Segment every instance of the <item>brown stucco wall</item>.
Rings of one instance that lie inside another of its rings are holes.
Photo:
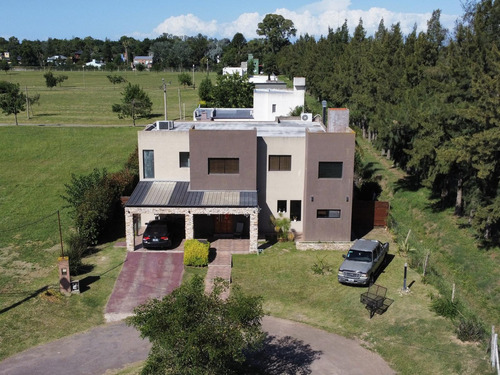
[[[189,133],[189,144],[191,164],[190,171],[191,190],[256,190],[257,186],[257,133],[255,129],[249,130],[203,130],[191,129]],[[208,158],[239,158],[239,174],[208,174]]]
[[[305,183],[303,206],[304,223],[303,236],[304,241],[349,241],[351,236],[352,200],[353,187],[354,165],[355,133],[348,128],[345,132],[337,133],[306,133],[306,160]],[[343,161],[343,174],[341,179],[318,179],[318,166],[320,161]],[[317,209],[341,209],[341,218],[316,218]]]

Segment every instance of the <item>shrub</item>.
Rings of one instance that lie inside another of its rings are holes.
[[[201,242],[195,239],[185,240],[184,251],[184,265],[191,266],[199,266],[203,267],[208,265],[208,260],[210,244]]]
[[[272,224],[273,224],[275,232],[277,233],[278,239],[281,242],[287,241],[289,240],[288,233],[290,232],[291,224],[290,219],[286,217],[280,211],[277,218],[272,215],[271,215],[270,219]]]
[[[437,297],[432,297],[431,304],[431,310],[441,316],[452,319],[456,317],[458,314],[459,301],[457,300],[453,301],[452,300],[442,296]]]
[[[484,338],[485,334],[485,330],[483,325],[481,321],[475,316],[462,316],[459,320],[456,329],[457,337],[462,341],[480,341]]]
[[[70,275],[77,275],[82,267],[82,259],[87,251],[88,247],[87,244],[87,240],[84,236],[79,233],[72,233],[66,241],[68,246],[66,253],[69,259]]]

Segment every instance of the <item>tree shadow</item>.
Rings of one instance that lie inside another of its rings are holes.
[[[16,302],[9,306],[0,310],[0,314],[2,314],[24,303],[37,296],[48,289],[50,287],[47,285],[37,290],[36,290],[23,299],[17,302]]]
[[[320,358],[323,353],[322,351],[313,350],[310,345],[289,336],[281,337],[271,336],[267,336],[260,351],[247,355],[247,364],[252,370],[252,374],[272,375],[285,374],[297,374],[304,375],[312,373],[311,364],[316,360]]]
[[[420,179],[418,177],[410,175],[398,180],[395,185],[394,190],[395,192],[404,191],[417,191],[422,187]]]
[[[99,280],[100,280],[100,276],[87,276],[79,281],[80,293],[82,293],[90,289],[90,285]]]

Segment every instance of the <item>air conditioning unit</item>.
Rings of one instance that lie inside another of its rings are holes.
[[[160,130],[170,130],[174,129],[174,121],[157,121],[157,129]]]
[[[312,113],[302,113],[301,115],[301,119],[302,121],[306,121],[311,122],[312,120]]]

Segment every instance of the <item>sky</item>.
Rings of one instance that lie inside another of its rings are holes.
[[[416,23],[418,31],[425,31],[427,21],[434,10],[441,9],[441,23],[451,31],[455,25],[455,21],[463,15],[462,0],[326,0],[318,1],[296,0],[211,0],[193,0],[189,1],[175,0],[152,0],[148,1],[130,0],[87,0],[83,1],[53,0],[26,0],[22,1],[4,1],[0,9],[0,36],[7,39],[14,36],[20,40],[47,40],[48,38],[69,39],[76,37],[85,38],[119,40],[123,35],[140,39],[149,38],[153,39],[164,33],[179,35],[195,36],[200,33],[208,37],[231,39],[236,32],[240,32],[249,40],[257,37],[256,32],[257,26],[268,13],[280,14],[293,21],[297,31],[297,36],[307,34],[316,36],[327,35],[329,27],[335,29],[347,21],[351,34],[361,18],[368,35],[372,35],[383,18],[386,27],[399,22],[404,35],[411,32]]]

